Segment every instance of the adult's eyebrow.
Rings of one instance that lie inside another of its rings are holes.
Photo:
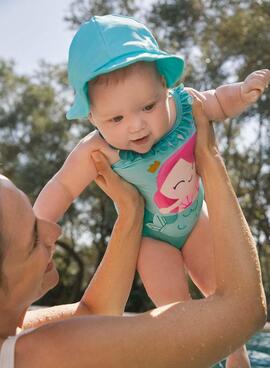
[[[38,222],[36,217],[35,216],[35,221],[34,221],[31,234],[31,238],[29,246],[30,251],[31,253],[31,251],[35,246],[35,241],[37,237],[37,224]]]

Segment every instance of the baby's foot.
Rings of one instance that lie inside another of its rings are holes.
[[[242,346],[241,348],[237,350],[228,357],[226,363],[226,368],[251,368],[251,367],[247,351],[245,346]]]

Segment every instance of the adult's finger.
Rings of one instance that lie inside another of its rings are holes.
[[[219,152],[216,145],[215,136],[212,123],[208,119],[204,112],[202,102],[195,98],[193,102],[193,115],[196,123],[197,129],[197,135],[195,151],[196,164],[198,173],[200,174],[201,170],[204,165],[204,158],[210,153],[214,153]]]
[[[93,151],[91,155],[91,156],[93,160],[97,171],[99,175],[102,175],[105,179],[109,180],[112,179],[116,180],[119,178],[117,174],[112,170],[111,165],[109,161],[105,155],[102,152],[98,151]]]
[[[207,117],[204,112],[202,102],[198,99],[193,97],[193,104],[192,106],[193,110],[193,114],[197,128],[199,134],[201,130],[206,131],[208,131],[209,127],[209,121]]]
[[[93,151],[91,154],[91,156],[93,160],[98,173],[108,173],[110,168],[110,165],[106,157],[99,151]]]
[[[101,188],[103,190],[107,193],[107,187],[111,181],[115,180],[113,181],[119,180],[118,176],[112,171],[110,164],[107,158],[99,151],[95,151],[93,152],[92,152],[91,156],[95,165],[98,175],[95,181]]]

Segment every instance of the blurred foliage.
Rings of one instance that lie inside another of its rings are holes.
[[[98,0],[74,0],[65,19],[70,28],[77,29],[79,24],[93,16],[109,13],[120,13],[126,15],[133,15],[148,25],[158,39],[162,48],[183,55],[186,62],[184,84],[200,90],[214,88],[221,84],[242,80],[255,69],[270,68],[270,0],[249,1],[227,0],[160,0],[149,2],[144,6],[133,0],[102,1]],[[67,122],[64,115],[72,97],[66,81],[65,66],[51,66],[45,63],[41,64],[38,72],[30,78],[15,74],[13,62],[0,61],[0,156],[1,170],[34,199],[42,187],[53,175],[61,165],[69,151],[74,147],[78,140],[92,129],[86,121]],[[269,119],[270,115],[269,90],[260,100],[241,116],[216,126],[217,136],[239,200],[257,243],[262,267],[264,286],[270,302],[270,246],[269,242],[270,228],[269,222],[270,214],[270,130]],[[95,270],[103,255],[116,217],[113,205],[93,183],[70,208],[62,222],[64,233],[57,250],[56,259],[61,276],[61,282],[55,290],[40,302],[46,304],[55,304],[72,301],[78,299]],[[152,306],[137,275],[127,306],[128,311],[142,311]],[[200,297],[192,284],[192,296]]]

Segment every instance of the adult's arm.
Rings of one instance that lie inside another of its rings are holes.
[[[111,170],[109,163],[101,152],[96,151],[92,155],[98,175],[96,182],[107,195],[113,200],[117,207],[118,215],[112,234],[112,238],[104,256],[90,284],[86,290],[81,300],[82,312],[84,307],[88,309],[94,314],[105,314],[118,315],[123,313],[133,280],[136,268],[138,254],[141,242],[142,230],[142,223],[144,211],[144,202],[142,198],[134,187],[123,180]]]
[[[265,323],[266,309],[265,296],[263,291],[259,263],[255,244],[245,219],[237,201],[224,165],[213,139],[213,134],[202,112],[196,107],[194,112],[198,127],[198,142],[196,150],[197,163],[204,183],[215,252],[217,287],[215,294],[205,299],[171,304],[134,317],[110,317],[100,316],[80,317],[44,326],[21,338],[18,342],[16,356],[19,368],[58,366],[65,368],[74,367],[120,367],[124,366],[146,368],[182,367],[197,368],[208,367],[225,357],[240,346]]]
[[[143,201],[134,187],[124,181],[110,169],[110,165],[103,154],[99,152],[94,152],[92,156],[98,175],[96,179],[97,184],[109,195],[116,204],[118,209],[118,216],[108,245],[104,256],[94,276],[84,294],[80,302],[71,304],[57,306],[28,312],[25,317],[23,325],[23,329],[35,327],[51,322],[87,314],[98,314],[121,315],[124,310],[134,277],[141,238],[142,223],[144,206]]]

